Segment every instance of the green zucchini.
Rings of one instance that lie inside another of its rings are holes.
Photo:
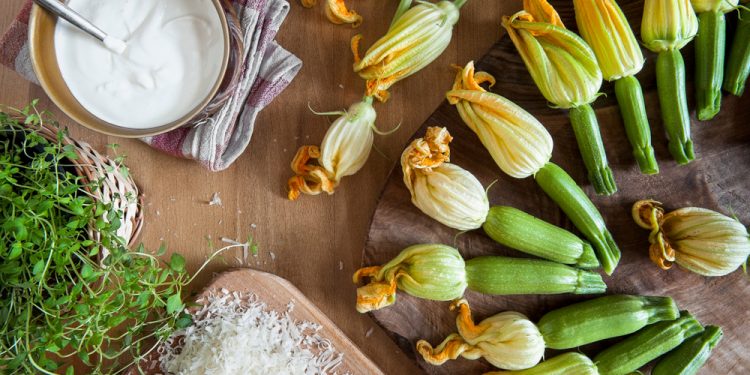
[[[671,321],[665,321],[647,327],[633,335],[599,353],[594,360],[601,375],[626,375],[637,370],[652,360],[657,358],[677,347],[687,339],[703,331],[701,324],[687,312],[683,311],[678,319]]]
[[[592,360],[582,354],[574,352],[562,354],[545,361],[531,368],[518,371],[501,371],[486,373],[483,375],[575,375],[598,375],[599,373]]]
[[[506,206],[495,206],[490,209],[483,228],[487,235],[497,242],[508,247],[549,260],[565,264],[575,265],[582,268],[598,268],[599,263],[590,244],[572,233],[562,228],[558,227],[515,208]]]
[[[709,358],[712,350],[719,342],[723,336],[722,328],[715,326],[706,326],[704,332],[687,340],[674,350],[663,357],[656,365],[650,375],[695,375]]]
[[[622,336],[635,332],[649,324],[665,320],[675,320],[680,314],[674,301],[669,297],[657,297],[622,295],[610,295],[582,302],[551,311],[544,315],[539,322],[538,326],[544,338],[547,347],[553,349],[568,349],[610,338]]]

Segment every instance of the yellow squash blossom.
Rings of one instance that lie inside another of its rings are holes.
[[[622,11],[614,0],[573,0],[578,28],[583,37],[593,49],[605,79],[609,81],[613,81],[623,77],[634,75],[641,70],[645,62],[640,46]]]
[[[363,36],[357,34],[352,40],[351,45],[355,60],[353,70],[366,80],[366,95],[375,97],[384,102],[389,98],[388,89],[395,83],[417,72],[435,60],[447,47],[451,39],[453,27],[459,19],[459,8],[466,0],[456,0],[456,2],[442,1],[437,3],[421,2],[397,17],[385,35],[372,45],[361,58],[359,52],[359,42]]]
[[[486,72],[475,72],[473,61],[469,62],[464,68],[459,70],[452,89],[446,95],[449,102],[456,106],[462,119],[478,136],[500,168],[509,175],[516,178],[523,178],[533,175],[550,160],[553,144],[550,134],[536,118],[514,103],[499,95],[487,91],[479,85],[488,82],[492,87],[496,79]]]
[[[456,249],[448,246],[437,244],[423,244],[411,246],[405,249],[397,256],[383,266],[373,266],[360,269],[353,276],[354,283],[358,284],[362,279],[369,278],[369,283],[357,289],[357,298],[356,307],[357,311],[363,313],[383,308],[392,305],[396,298],[396,290],[400,289],[416,297],[434,300],[447,301],[460,298],[467,286],[465,266],[464,260]]]
[[[644,200],[634,203],[632,214],[634,221],[640,226],[651,231],[649,238],[651,245],[649,251],[651,260],[664,270],[671,268],[673,261],[688,270],[706,276],[722,276],[727,275],[746,263],[750,252],[750,236],[745,226],[737,220],[711,210],[693,207],[682,208],[666,214],[659,201]]]
[[[522,314],[510,311],[497,314],[485,319],[478,324],[474,323],[468,303],[465,298],[451,303],[451,310],[459,308],[459,314],[456,320],[458,332],[450,335],[440,344],[434,348],[425,340],[418,341],[416,346],[417,350],[428,363],[435,365],[441,365],[447,361],[462,357],[473,360],[483,358],[496,367],[509,370],[521,370],[533,367],[542,359],[545,349],[544,339],[535,324]]]
[[[375,127],[376,113],[373,107],[371,98],[366,98],[361,102],[352,105],[347,112],[333,112],[324,114],[337,114],[341,116],[336,119],[327,132],[320,147],[314,146],[301,146],[290,165],[296,176],[289,179],[288,184],[289,189],[288,198],[295,201],[301,193],[315,195],[325,192],[332,195],[342,178],[354,174],[361,169],[367,160],[373,143]],[[317,165],[311,162],[317,159]]]
[[[355,11],[348,9],[344,0],[326,0],[325,11],[329,21],[335,24],[350,24],[354,27],[358,27],[362,22],[362,17]],[[307,8],[311,8],[317,4],[317,0],[300,0],[302,5]]]
[[[544,0],[524,0],[524,9],[510,17],[503,17],[503,24],[525,63],[534,81],[546,99],[559,108],[570,108],[592,103],[596,98],[602,83],[602,74],[593,51],[578,35],[566,29],[556,11]]]
[[[487,217],[489,209],[489,204],[486,193],[480,182],[471,173],[456,165],[449,163],[450,153],[449,143],[452,139],[446,128],[429,127],[424,138],[419,138],[413,141],[402,154],[401,163],[405,184],[410,191],[413,204],[427,215],[449,227],[461,230],[470,230],[480,228]]]
[[[644,4],[644,10],[641,31],[641,35],[645,45],[651,51],[658,52],[682,48],[694,38],[698,31],[698,19],[689,0],[646,0]]]

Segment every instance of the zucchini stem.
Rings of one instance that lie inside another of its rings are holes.
[[[685,87],[685,70],[684,61],[679,50],[674,49],[660,52],[657,57],[656,68],[657,85],[663,125],[669,140],[668,148],[674,159],[680,164],[686,164],[695,159],[690,130],[691,125]]]
[[[696,43],[695,51],[696,57],[696,92],[697,118],[702,121],[710,120],[718,114],[721,104],[721,87],[723,80],[726,30],[726,23],[724,14],[719,11],[699,13],[699,30],[695,39]]]
[[[651,133],[645,107],[645,103],[640,82],[633,76],[627,76],[614,81],[615,92],[626,132],[628,138],[633,150],[633,154],[642,173],[647,174],[657,174],[659,170],[658,166],[651,143]]]
[[[569,114],[574,133],[579,147],[580,152],[587,170],[589,179],[598,195],[611,195],[615,193],[617,189],[613,174],[608,164],[607,158],[595,113],[589,104],[581,105],[570,109]]]
[[[750,11],[746,8],[740,8],[739,13],[737,27],[727,63],[723,87],[727,91],[733,95],[737,96],[741,96],[744,91],[746,82],[750,73]]]

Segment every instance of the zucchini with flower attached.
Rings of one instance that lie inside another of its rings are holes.
[[[695,40],[695,79],[697,114],[697,118],[702,121],[709,120],[716,116],[720,110],[722,95],[721,89],[723,83],[726,35],[726,23],[725,14],[738,6],[738,0],[692,0],[693,7],[698,15],[699,23],[698,33]]]
[[[593,49],[604,79],[614,83],[616,96],[627,135],[633,149],[633,154],[642,173],[649,174],[658,173],[658,167],[651,142],[651,134],[641,85],[635,76],[643,68],[645,61],[638,42],[621,9],[614,0],[573,0],[577,26],[582,37]]]
[[[693,143],[690,136],[690,128],[691,124],[686,92],[685,82],[686,78],[684,61],[679,50],[690,42],[698,32],[698,20],[689,0],[645,0],[644,7],[641,34],[645,47],[658,54],[656,62],[656,69],[657,87],[663,124],[669,140],[669,150],[675,160],[680,164],[686,164],[694,159]]]
[[[653,200],[640,200],[633,205],[632,214],[634,221],[643,228],[651,231],[649,238],[650,245],[649,250],[650,259],[662,269],[669,270],[674,262],[692,272],[705,276],[723,276],[735,271],[746,263],[750,253],[750,236],[745,226],[736,219],[711,210],[693,207],[682,208],[668,213],[662,208],[661,203]]]
[[[438,346],[434,347],[425,340],[419,340],[416,345],[417,350],[425,361],[433,365],[441,365],[447,361],[456,359],[460,356],[472,360],[483,358],[495,367],[512,370],[529,368],[537,364],[542,359],[545,348],[544,341],[535,324],[527,319],[523,314],[510,311],[497,314],[483,320],[477,324],[473,321],[470,308],[466,300],[462,299],[451,303],[450,310],[460,310],[456,320],[458,332],[450,334]]]
[[[698,321],[687,312],[683,311],[678,319],[670,321],[664,321],[647,327],[633,335],[599,353],[594,360],[601,375],[627,375],[637,370],[648,363],[677,347],[687,339],[702,332],[704,329]]]
[[[551,157],[553,145],[551,136],[538,120],[516,104],[501,96],[490,92],[481,87],[482,83],[494,84],[495,80],[493,76],[485,72],[475,72],[472,61],[459,71],[452,89],[445,94],[450,104],[455,105],[463,121],[478,137],[503,172],[515,178],[525,178],[533,175],[542,188],[562,209],[575,225],[591,243],[606,273],[611,275],[620,259],[620,252],[600,213],[583,191],[564,170],[549,161]]]
[[[744,92],[746,83],[750,74],[750,9],[746,7],[750,5],[750,1],[745,0],[738,11],[738,17],[737,26],[727,62],[723,85],[724,90],[735,96],[741,96]]]
[[[446,245],[436,244],[421,244],[409,247],[383,266],[372,266],[359,269],[353,276],[354,283],[358,284],[366,279],[367,283],[357,289],[357,311],[362,313],[387,307],[395,302],[397,289],[419,298],[440,301],[450,301],[462,297],[466,288],[482,293],[492,295],[539,294],[559,294],[563,293],[590,294],[604,293],[606,285],[599,274],[548,261],[531,259],[523,259],[495,256],[484,256],[465,261],[456,249]]]
[[[545,98],[556,107],[570,110],[570,119],[590,181],[598,194],[612,195],[617,190],[613,175],[608,163],[597,120],[591,105],[596,99],[602,82],[602,74],[593,51],[578,35],[566,29],[554,8],[545,0],[524,0],[524,9],[510,17],[503,17],[502,23],[520,54],[535,83]]]
[[[403,152],[401,159],[404,182],[410,193],[413,204],[424,213],[445,225],[460,230],[470,230],[482,227],[487,234],[498,243],[520,251],[546,259],[566,264],[571,264],[586,268],[598,267],[599,263],[590,244],[566,230],[546,222],[515,208],[504,206],[495,206],[490,208],[485,190],[479,181],[469,172],[457,165],[450,163],[450,149],[449,144],[452,138],[446,128],[430,127],[423,138],[415,139]]]

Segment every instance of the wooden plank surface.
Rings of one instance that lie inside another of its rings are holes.
[[[360,315],[354,309],[355,289],[350,276],[361,263],[361,253],[372,214],[389,170],[401,153],[401,147],[440,102],[454,77],[449,65],[481,57],[500,35],[500,17],[521,8],[520,2],[500,2],[496,0],[470,0],[462,11],[462,18],[456,26],[453,42],[440,59],[420,73],[394,86],[390,103],[378,106],[378,124],[386,128],[402,122],[401,128],[389,137],[376,137],[376,145],[385,157],[373,151],[365,169],[355,176],[345,179],[338,193],[330,197],[304,197],[293,203],[285,200],[285,183],[290,174],[289,163],[298,146],[308,143],[320,143],[329,120],[310,114],[307,104],[318,110],[339,110],[358,100],[363,93],[363,81],[352,72],[348,44],[350,37],[359,32],[364,34],[363,46],[367,46],[386,31],[397,1],[351,1],[351,5],[365,17],[363,25],[357,30],[328,23],[320,6],[310,10],[302,8],[296,0],[291,0],[291,11],[277,38],[281,44],[301,58],[305,65],[291,86],[259,116],[254,137],[247,152],[227,172],[211,173],[194,163],[157,153],[138,141],[101,136],[77,126],[56,110],[39,87],[29,84],[10,70],[0,66],[0,103],[20,107],[34,98],[41,98],[40,106],[56,114],[63,124],[70,126],[72,134],[102,150],[107,143],[120,143],[119,153],[126,154],[135,178],[146,195],[146,221],[142,239],[148,247],[156,249],[162,241],[187,257],[190,269],[194,271],[210,252],[205,238],[210,235],[218,245],[218,237],[228,237],[243,241],[250,233],[259,242],[260,254],[253,266],[279,275],[291,281],[330,318],[388,374],[414,373],[418,369],[367,315]],[[2,0],[0,4],[0,29],[5,30],[25,0]],[[209,281],[213,272],[239,266],[231,254],[226,265],[216,261],[192,286],[197,291]],[[220,207],[206,205],[216,191],[224,203]]]
[[[539,92],[509,38],[503,38],[479,61],[477,68],[495,76],[498,82],[491,90],[512,100],[533,114],[547,127],[554,141],[552,161],[565,169],[584,189],[601,212],[622,252],[620,264],[611,277],[603,276],[610,294],[666,295],[674,298],[680,308],[688,310],[703,323],[723,326],[724,337],[701,374],[750,374],[750,360],[746,348],[750,335],[746,328],[750,313],[750,282],[741,269],[723,277],[703,277],[676,267],[669,271],[660,270],[648,257],[648,233],[633,222],[629,210],[636,200],[649,198],[662,201],[668,211],[687,206],[703,207],[734,215],[745,225],[750,224],[750,130],[746,120],[750,114],[750,94],[740,98],[724,95],[721,113],[710,122],[698,122],[692,112],[692,138],[695,144],[696,160],[685,166],[678,166],[670,156],[660,117],[654,70],[655,54],[646,53],[647,64],[638,77],[643,86],[653,138],[653,144],[660,168],[659,175],[647,176],[639,172],[626,137],[611,84],[605,84],[601,90],[608,96],[599,98],[594,104],[605,147],[620,191],[610,197],[596,196],[586,177],[586,172],[565,110],[551,108]],[[364,254],[365,265],[381,265],[394,257],[405,247],[420,243],[441,243],[456,246],[467,259],[483,255],[528,256],[495,243],[481,229],[462,234],[426,216],[412,204],[399,166],[390,176],[375,212]],[[444,102],[413,136],[422,138],[428,126],[446,126],[454,138],[451,144],[451,161],[473,173],[486,186],[498,181],[489,191],[490,204],[512,206],[577,233],[571,222],[552,200],[544,194],[532,178],[514,179],[501,172],[477,137],[462,121],[455,107]],[[480,374],[493,368],[486,362],[461,359],[436,367],[416,358],[416,340],[425,339],[435,346],[456,329],[455,312],[449,311],[447,302],[425,301],[399,291],[394,306],[373,312],[373,316],[423,369],[432,374]],[[536,322],[547,311],[595,296],[560,295],[550,296],[488,296],[467,290],[466,295],[477,322],[502,311],[518,311]],[[642,12],[642,0],[620,0],[620,4],[632,25],[639,25]],[[574,25],[571,2],[553,2],[567,25]],[[604,347],[617,341],[613,340],[581,347],[581,351],[592,356]],[[683,51],[688,72],[693,72],[693,52],[691,45]],[[692,74],[688,73],[688,101],[694,108]],[[548,350],[547,359],[557,353]]]

